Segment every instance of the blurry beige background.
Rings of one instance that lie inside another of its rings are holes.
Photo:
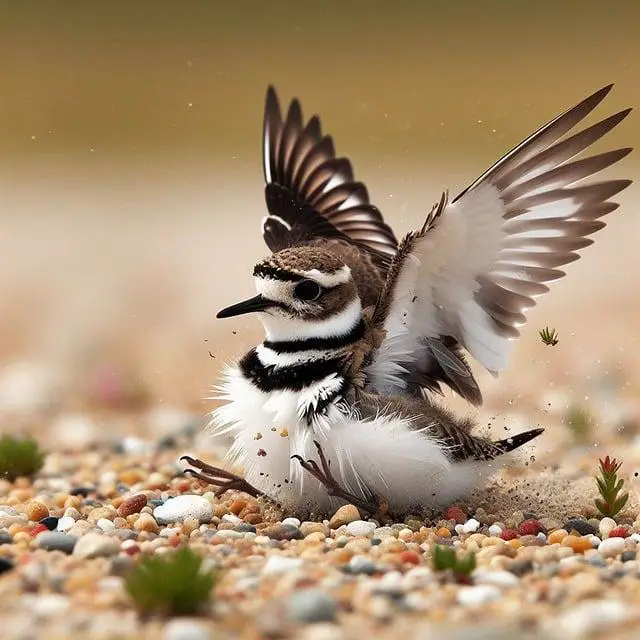
[[[326,131],[334,135],[338,152],[352,158],[357,175],[399,235],[418,225],[443,188],[460,191],[503,153],[544,122],[608,82],[617,85],[597,114],[603,117],[640,101],[638,78],[640,3],[580,2],[319,2],[8,2],[0,4],[0,398],[16,380],[16,363],[28,362],[34,371],[64,380],[60,397],[68,402],[97,366],[125,370],[162,401],[187,405],[202,412],[210,407],[202,402],[223,361],[247,348],[260,333],[256,318],[216,321],[216,310],[252,293],[251,266],[266,252],[258,228],[264,212],[260,141],[264,92],[274,82],[284,103],[297,94],[307,116],[319,111]],[[500,383],[482,375],[488,397],[499,405],[553,385],[571,384],[605,372],[617,372],[625,385],[638,389],[640,352],[637,335],[640,310],[638,242],[640,235],[639,184],[621,194],[622,205],[595,243],[530,314],[531,320]],[[640,147],[640,113],[634,113],[597,148]],[[548,323],[559,331],[562,342],[555,348],[543,347],[536,332]],[[636,152],[613,171],[619,177],[636,177],[640,161]]]

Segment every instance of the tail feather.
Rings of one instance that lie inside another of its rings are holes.
[[[522,432],[510,437],[493,443],[495,447],[499,450],[501,454],[506,454],[516,449],[532,440],[544,432],[544,428],[538,428],[523,432]]]

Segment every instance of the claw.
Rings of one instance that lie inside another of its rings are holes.
[[[327,492],[330,496],[340,498],[366,512],[377,515],[386,513],[386,501],[373,495],[371,501],[364,500],[356,496],[342,487],[332,474],[330,468],[330,460],[327,459],[321,446],[318,441],[313,441],[315,446],[320,460],[320,466],[315,460],[304,460],[300,455],[295,454],[290,457],[297,460],[303,469],[307,471],[313,476],[326,488]]]
[[[229,490],[236,490],[241,491],[255,497],[259,497],[265,494],[254,487],[244,479],[229,471],[208,464],[203,461],[186,455],[179,458],[197,469],[188,468],[183,471],[184,474],[192,476],[201,481],[218,487],[214,493],[217,497]]]

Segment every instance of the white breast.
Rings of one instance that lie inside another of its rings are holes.
[[[391,509],[406,510],[416,506],[446,506],[478,484],[489,469],[488,463],[453,464],[445,454],[445,449],[426,430],[418,431],[409,427],[407,418],[384,413],[371,420],[361,420],[345,407],[331,405],[326,416],[317,417],[310,426],[304,418],[299,418],[301,406],[334,382],[331,377],[302,392],[283,391],[261,392],[234,367],[227,370],[218,398],[227,402],[214,412],[211,427],[214,433],[233,432],[234,442],[228,453],[228,461],[243,469],[247,481],[270,496],[286,509],[326,512],[336,508],[341,501],[329,497],[324,487],[290,457],[295,454],[318,461],[314,440],[319,442],[331,464],[332,473],[343,487],[361,497],[366,497],[365,487],[388,500]]]

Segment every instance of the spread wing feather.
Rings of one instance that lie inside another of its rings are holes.
[[[445,196],[429,215],[422,229],[405,236],[392,263],[374,319],[386,329],[386,337],[367,369],[370,386],[383,393],[405,389],[407,378],[416,379],[435,365],[447,368],[454,380],[463,380],[465,371],[459,368],[457,347],[461,345],[488,370],[496,374],[505,367],[513,340],[519,336],[519,329],[526,321],[526,310],[535,305],[535,298],[548,291],[548,283],[565,275],[559,268],[578,259],[577,251],[594,242],[589,236],[605,226],[601,219],[619,206],[608,200],[631,184],[629,180],[584,181],[620,160],[632,150],[627,148],[571,160],[621,122],[631,109],[619,112],[565,139],[559,139],[584,119],[607,95],[611,86],[603,88],[545,125],[503,157],[448,205]]]
[[[266,98],[263,141],[263,161],[266,184],[265,193],[269,214],[263,221],[263,236],[271,251],[277,251],[300,242],[320,238],[340,238],[368,251],[382,264],[388,264],[397,249],[397,240],[393,232],[384,221],[378,209],[370,203],[368,192],[364,184],[355,180],[349,159],[336,157],[332,137],[323,134],[318,116],[314,116],[304,125],[300,102],[296,99],[292,100],[284,120],[275,90],[269,86]]]

